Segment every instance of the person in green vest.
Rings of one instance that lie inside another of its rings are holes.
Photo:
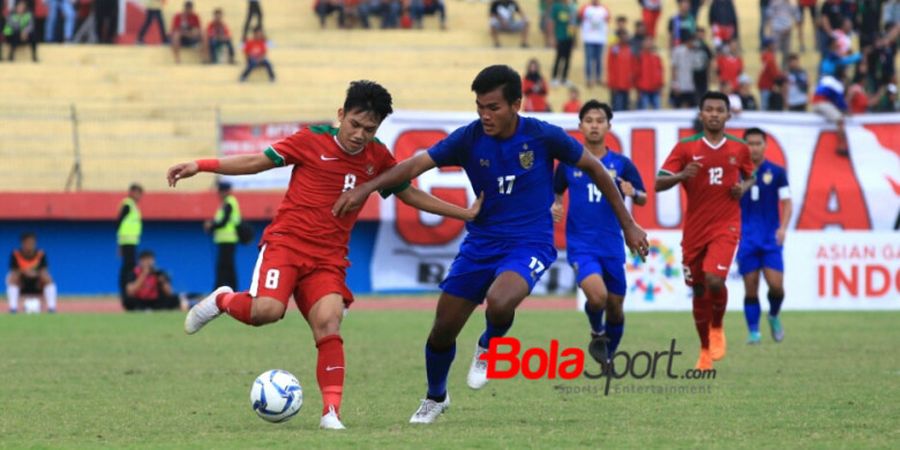
[[[33,15],[25,1],[19,1],[11,13],[2,29],[5,40],[10,46],[9,60],[13,62],[15,55],[15,51],[18,46],[29,44],[31,48],[32,60],[37,63],[37,39],[35,31],[35,21]]]
[[[215,270],[215,282],[214,287],[228,286],[237,291],[237,277],[235,265],[235,256],[236,244],[239,242],[237,228],[241,221],[241,214],[238,202],[232,193],[231,183],[221,181],[218,185],[218,193],[221,203],[213,220],[209,220],[204,223],[204,228],[207,233],[212,233],[213,241],[217,247],[217,254]]]
[[[140,241],[142,230],[142,218],[138,204],[143,194],[143,187],[137,183],[132,183],[129,188],[127,197],[121,201],[117,223],[117,241],[119,252],[122,262],[119,275],[119,291],[124,303],[125,295],[125,287],[129,276],[137,265],[136,254],[136,249]]]

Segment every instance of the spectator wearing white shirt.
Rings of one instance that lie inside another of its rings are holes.
[[[581,27],[581,35],[584,42],[585,52],[585,77],[587,88],[591,87],[595,84],[599,84],[602,77],[602,68],[603,51],[608,39],[608,29],[610,14],[607,8],[600,4],[600,0],[591,0],[591,2],[583,7],[578,16]]]

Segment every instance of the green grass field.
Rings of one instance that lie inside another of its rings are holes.
[[[343,416],[347,432],[325,432],[317,429],[321,403],[315,379],[315,350],[304,322],[293,310],[285,321],[261,328],[247,327],[225,316],[191,338],[182,334],[182,314],[79,314],[48,316],[0,316],[0,374],[0,448],[78,447],[83,448],[172,447],[237,448],[443,448],[754,447],[900,447],[900,314],[894,312],[852,313],[784,313],[787,341],[776,345],[764,334],[763,346],[747,347],[742,316],[730,313],[725,324],[730,344],[728,357],[719,363],[715,380],[615,380],[612,387],[707,386],[711,393],[614,393],[604,397],[599,380],[496,380],[477,393],[465,387],[465,374],[483,319],[475,315],[463,333],[450,382],[452,408],[432,426],[411,426],[407,422],[425,391],[422,349],[432,312],[360,311],[350,313],[344,327],[348,367]],[[689,313],[630,314],[621,350],[665,350],[674,337],[684,355],[675,358],[676,372],[690,368],[696,360],[697,342]],[[304,387],[305,403],[302,412],[285,424],[269,424],[256,417],[249,405],[249,388],[255,376],[269,368],[283,368],[297,375]],[[526,345],[547,348],[551,339],[559,339],[563,348],[586,344],[586,320],[574,312],[522,311],[512,333]]]

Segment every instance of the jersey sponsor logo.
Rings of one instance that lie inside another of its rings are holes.
[[[527,170],[533,167],[534,161],[534,152],[530,150],[519,153],[519,161],[522,168]],[[527,149],[527,143],[522,147]]]
[[[698,161],[704,158],[704,156],[692,156],[692,158],[694,161]]]
[[[337,160],[340,158],[334,157],[327,157],[324,155],[320,155],[321,160],[324,161],[332,161]]]

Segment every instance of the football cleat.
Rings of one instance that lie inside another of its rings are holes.
[[[337,415],[333,406],[329,406],[329,410],[328,413],[322,416],[320,422],[320,428],[323,429],[338,430],[342,430],[346,429],[342,423]]]
[[[438,402],[431,399],[426,399],[422,400],[419,407],[410,419],[410,423],[415,424],[428,424],[432,423],[450,407],[450,400],[449,393],[447,393],[443,402]]]
[[[725,357],[727,344],[724,331],[724,327],[715,328],[710,326],[709,333],[710,348],[709,350],[711,358],[716,361]]]
[[[747,344],[750,345],[757,345],[761,343],[761,336],[760,332],[756,331],[754,332],[750,332],[748,337]]]
[[[475,390],[480,389],[488,382],[487,373],[487,361],[481,359],[480,356],[487,352],[488,349],[481,347],[477,342],[471,366],[467,375],[467,383],[470,388]]]
[[[781,324],[779,316],[766,315],[770,326],[772,337],[775,342],[782,342],[784,338],[784,331]]]
[[[222,286],[215,290],[192,308],[190,310],[186,316],[184,324],[184,329],[187,334],[194,334],[208,323],[222,314],[216,303],[216,297],[221,294],[226,293],[232,293],[233,291],[229,286]]]

